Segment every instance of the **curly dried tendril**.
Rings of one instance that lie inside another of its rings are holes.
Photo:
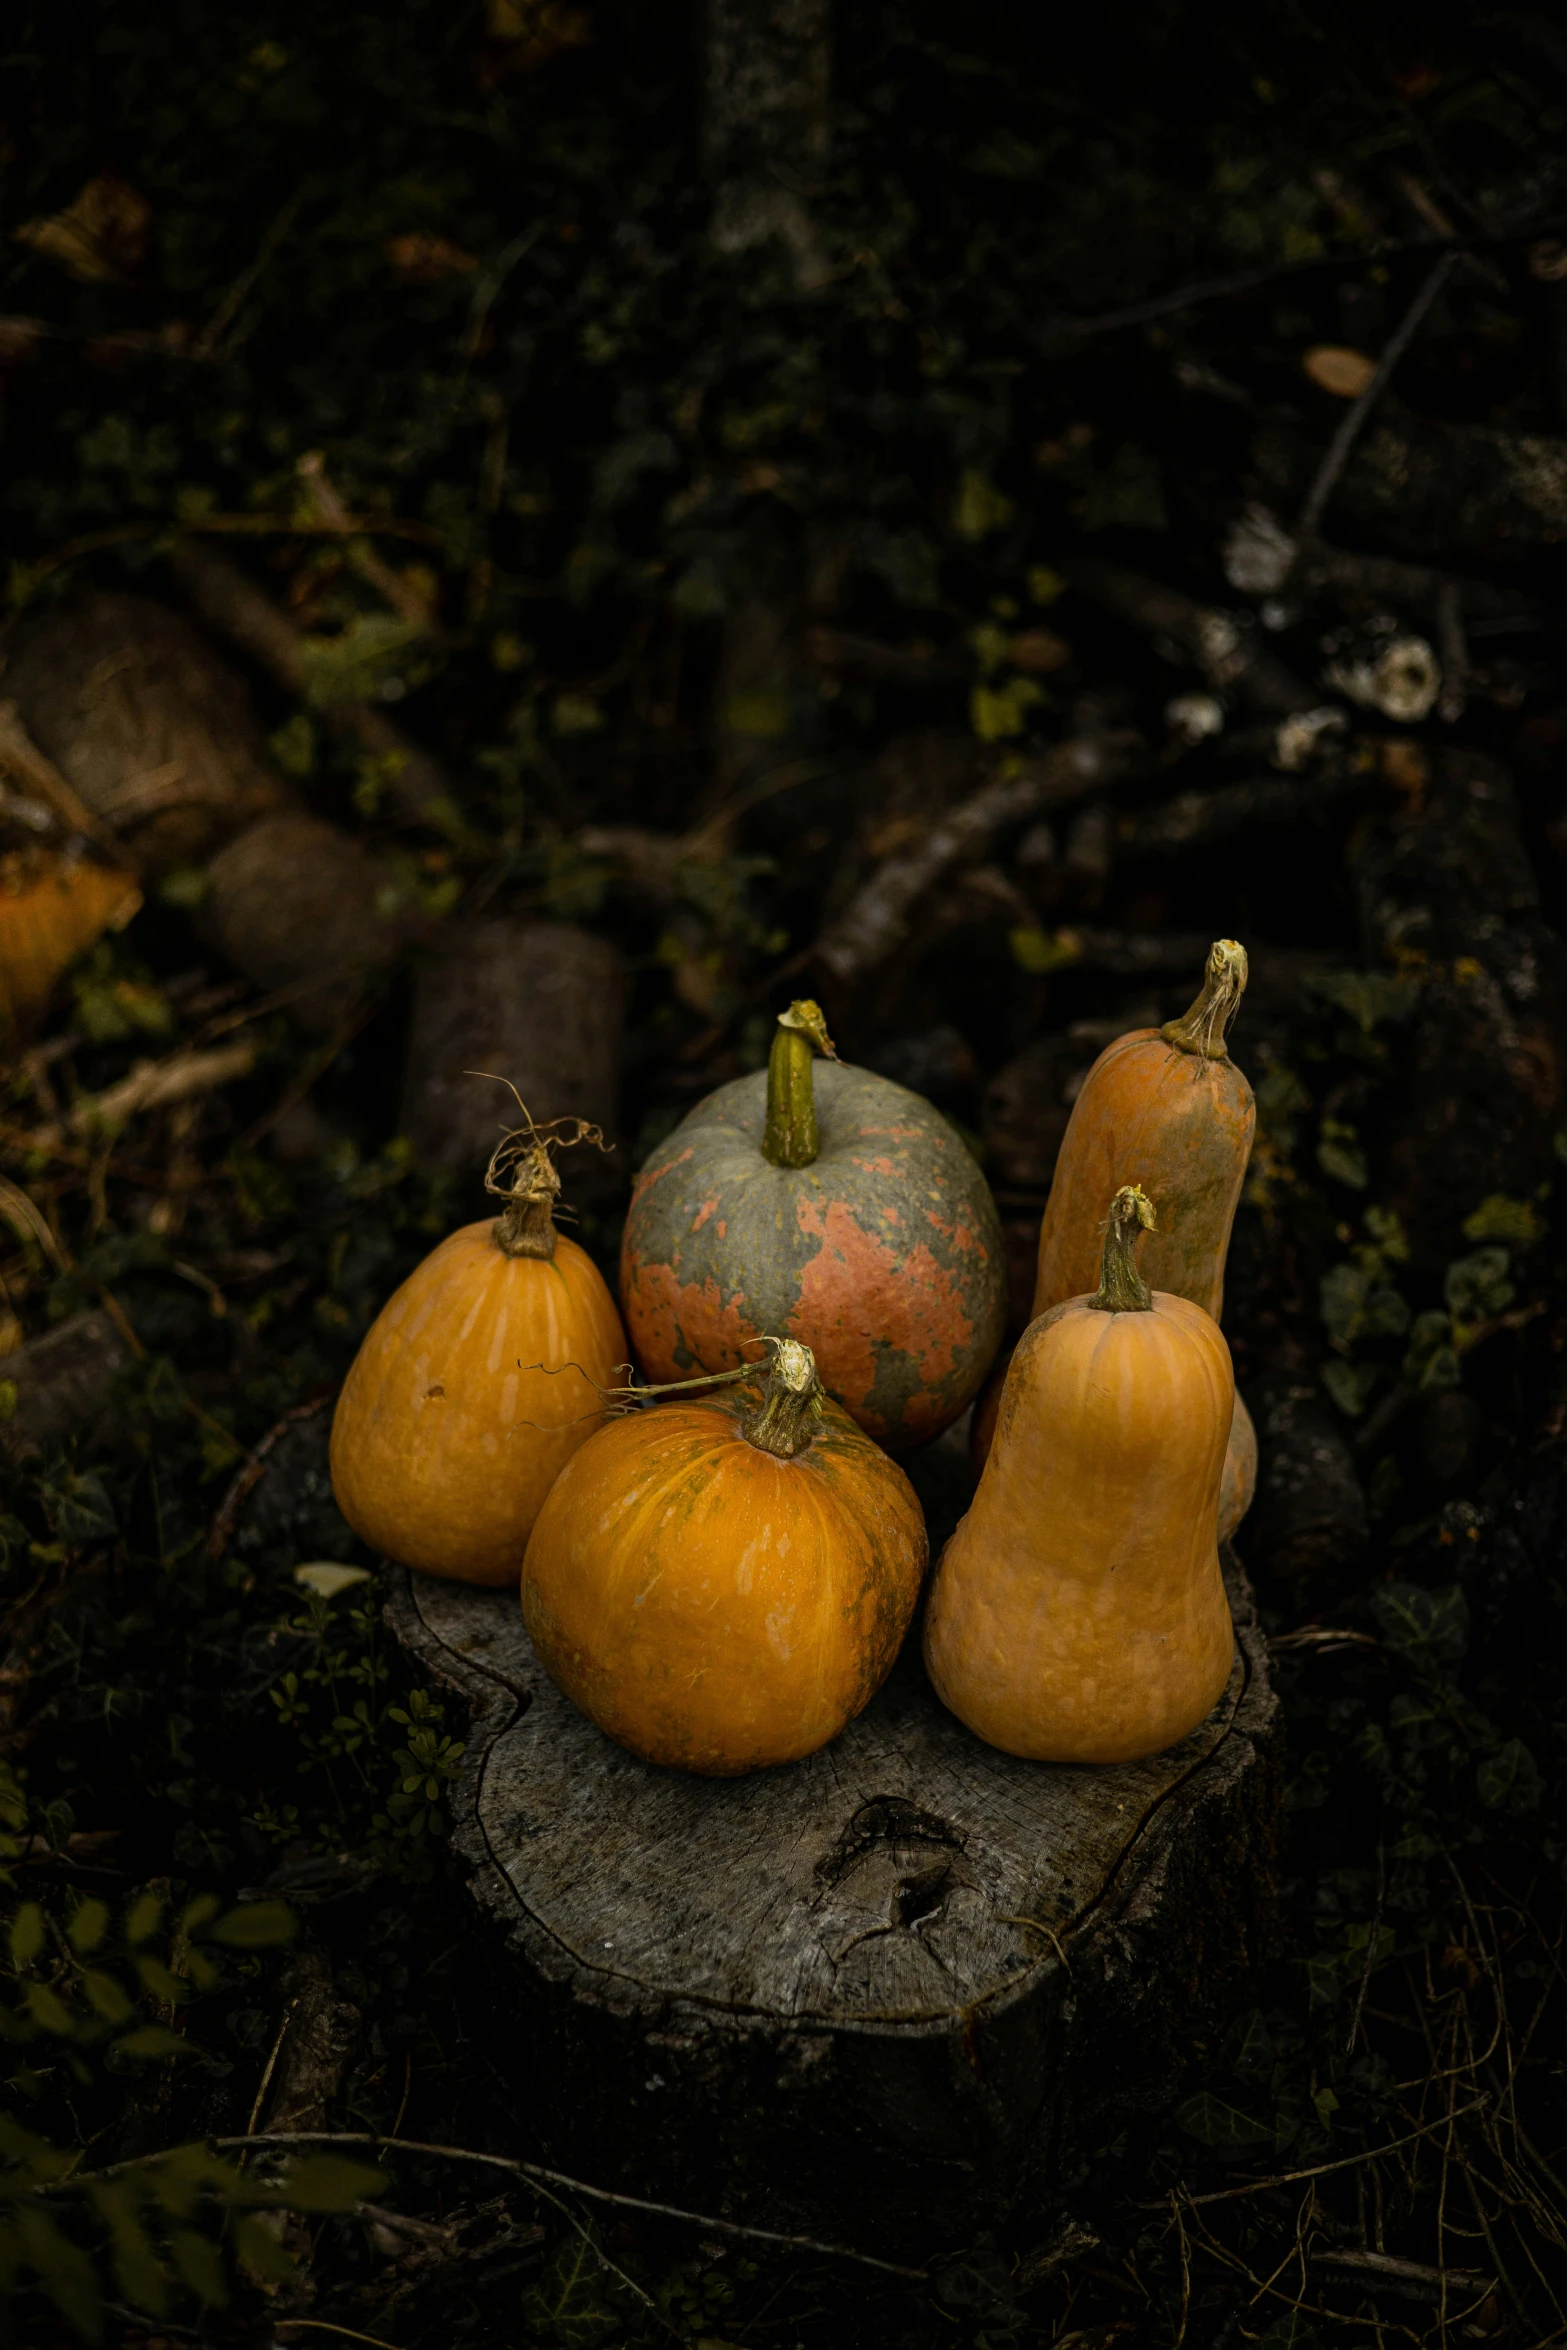
[[[561,1185],[551,1154],[556,1150],[589,1144],[603,1151],[609,1150],[599,1126],[579,1117],[563,1117],[541,1123],[534,1120],[510,1080],[497,1079],[509,1086],[522,1114],[522,1124],[506,1131],[491,1157],[484,1180],[487,1192],[506,1200],[508,1206],[492,1227],[496,1245],[510,1257],[552,1258],[556,1241],[555,1221]],[[492,1076],[487,1072],[464,1072],[476,1076]]]
[[[800,1342],[767,1334],[743,1343],[760,1345],[772,1351],[768,1364],[747,1364],[677,1382],[596,1389],[604,1417],[632,1417],[665,1397],[694,1394],[730,1384],[761,1384],[760,1399],[740,1424],[747,1441],[781,1459],[793,1459],[810,1444],[826,1398],[811,1349]],[[568,1368],[588,1377],[579,1365],[519,1365],[520,1369],[550,1370],[553,1376]]]

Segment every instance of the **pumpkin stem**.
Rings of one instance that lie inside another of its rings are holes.
[[[580,1118],[562,1118],[539,1125],[518,1098],[524,1123],[504,1135],[491,1158],[485,1177],[485,1189],[509,1203],[492,1228],[495,1244],[508,1256],[551,1260],[557,1238],[553,1217],[562,1184],[550,1153],[588,1141],[606,1149],[600,1128]]]
[[[762,1147],[765,1158],[773,1165],[796,1168],[811,1165],[819,1155],[820,1141],[814,1096],[812,1058],[817,1050],[833,1060],[837,1057],[820,1008],[813,1000],[800,999],[780,1015],[769,1059],[766,1120]]]
[[[1134,1250],[1139,1231],[1156,1229],[1153,1207],[1140,1185],[1123,1186],[1111,1201],[1104,1243],[1101,1286],[1089,1302],[1094,1309],[1110,1312],[1139,1312],[1152,1310],[1152,1294],[1136,1266]]]
[[[811,1349],[796,1340],[774,1340],[773,1358],[764,1383],[762,1399],[757,1411],[743,1422],[743,1432],[748,1441],[778,1458],[792,1460],[811,1443],[816,1418],[820,1415],[824,1393]]]
[[[1175,1048],[1206,1060],[1227,1060],[1226,1031],[1237,1010],[1248,981],[1249,965],[1245,948],[1234,940],[1220,939],[1210,947],[1202,986],[1190,1009],[1180,1018],[1162,1026],[1162,1037]]]
[[[741,1422],[746,1440],[782,1459],[793,1459],[810,1444],[825,1396],[811,1349],[799,1342],[763,1334],[755,1342],[774,1350],[762,1380],[762,1397],[754,1413]],[[677,1382],[599,1390],[609,1417],[628,1416],[645,1408],[652,1399],[736,1383],[755,1382],[763,1369],[758,1364],[743,1365]]]

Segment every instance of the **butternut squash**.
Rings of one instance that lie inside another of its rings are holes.
[[[1200,1725],[1225,1690],[1233,1660],[1233,1631],[1217,1553],[1217,1512],[1234,1396],[1228,1348],[1212,1316],[1188,1299],[1147,1289],[1133,1255],[1139,1229],[1154,1229],[1153,1209],[1140,1187],[1123,1186],[1112,1201],[1097,1292],[1057,1305],[1023,1333],[1006,1379],[993,1446],[970,1509],[944,1550],[935,1574],[923,1641],[928,1672],[944,1704],[990,1745],[1028,1759],[1091,1763],[1127,1762],[1164,1749]]]
[[[1098,1277],[1099,1204],[1136,1176],[1158,1204],[1159,1223],[1145,1245],[1142,1270],[1151,1287],[1187,1298],[1221,1320],[1227,1251],[1251,1150],[1256,1115],[1252,1089],[1229,1055],[1225,1036],[1248,982],[1248,957],[1239,942],[1219,939],[1210,950],[1202,988],[1186,1015],[1161,1027],[1131,1031],[1106,1046],[1084,1080],[1062,1143],[1041,1228],[1033,1316],[1092,1289]],[[1249,1509],[1257,1480],[1257,1440],[1248,1410],[1238,1397],[1220,1516],[1220,1540],[1229,1539]],[[976,1470],[982,1469],[992,1438],[1007,1365],[998,1365],[976,1407],[970,1446]]]
[[[1125,1184],[1140,1182],[1159,1208],[1159,1226],[1150,1235],[1142,1270],[1151,1287],[1188,1299],[1221,1320],[1227,1250],[1251,1149],[1255,1120],[1253,1089],[1227,1053],[1226,1032],[1247,985],[1248,957],[1237,941],[1219,939],[1210,950],[1202,988],[1186,1015],[1161,1027],[1131,1031],[1105,1047],[1084,1080],[1062,1143],[1041,1228],[1033,1312],[1038,1316],[1066,1299],[1088,1294],[1098,1279],[1104,1202]]]

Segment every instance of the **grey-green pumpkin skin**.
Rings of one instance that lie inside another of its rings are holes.
[[[896,1451],[927,1441],[958,1417],[979,1389],[1002,1337],[1006,1303],[1004,1248],[998,1214],[983,1174],[953,1127],[925,1099],[870,1072],[824,1060],[813,1067],[820,1155],[803,1169],[774,1166],[762,1153],[768,1089],[765,1073],[734,1080],[707,1097],[656,1150],[637,1178],[622,1251],[621,1297],[637,1357],[650,1380],[675,1380],[759,1359],[761,1335],[799,1338],[814,1350],[825,1387],[872,1436]]]

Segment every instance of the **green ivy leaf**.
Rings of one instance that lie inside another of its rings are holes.
[[[126,1917],[125,1932],[127,1943],[134,1947],[147,1939],[155,1932],[162,1917],[165,1905],[163,1895],[147,1889],[136,1896]]]
[[[135,2191],[128,2179],[92,2185],[88,2192],[109,2233],[112,2265],[120,2297],[135,2307],[158,2317],[166,2312],[169,2299],[166,2274],[140,2219]]]
[[[44,1945],[46,1933],[43,1909],[37,1903],[26,1903],[18,1911],[10,1927],[9,1947],[12,1964],[17,1970],[30,1965]]]
[[[119,2052],[138,2059],[157,2060],[191,2055],[191,2048],[179,2035],[161,2025],[150,2024],[141,2026],[120,2038],[114,2045]]]
[[[1462,1590],[1454,1584],[1433,1590],[1408,1582],[1395,1582],[1374,1592],[1369,1605],[1388,1645],[1423,1673],[1442,1678],[1460,1663],[1468,1646],[1469,1610]]]
[[[82,1984],[88,2000],[95,2013],[107,2023],[116,2027],[127,2021],[134,2012],[133,2002],[124,1988],[116,1978],[100,1970],[86,1970],[81,1977]]]
[[[32,1982],[25,1987],[25,2003],[28,2013],[40,2029],[56,2037],[72,2037],[76,2029],[75,2019],[66,2003],[48,1985]]]
[[[222,2307],[228,2299],[227,2283],[218,2249],[209,2238],[188,2229],[180,2229],[171,2234],[170,2251],[181,2279],[196,2298],[206,2307]]]
[[[1489,1809],[1520,1813],[1538,1809],[1544,1790],[1542,1775],[1528,1747],[1520,1740],[1512,1739],[1479,1763],[1476,1773],[1476,1787],[1482,1803]]]
[[[243,1904],[229,1912],[210,1928],[211,1938],[230,1947],[246,1950],[277,1946],[292,1939],[296,1931],[295,1917],[286,1902],[270,1901]]]
[[[1511,1263],[1508,1249],[1491,1245],[1449,1265],[1444,1280],[1444,1297],[1455,1322],[1474,1325],[1504,1311],[1516,1295],[1516,1287],[1507,1277]]]
[[[366,2165],[331,2154],[310,2154],[295,2161],[273,2191],[272,2200],[282,2207],[309,2213],[339,2213],[353,2210],[361,2202],[380,2192],[387,2184],[386,2175]]]
[[[1492,1193],[1462,1224],[1463,1237],[1473,1242],[1499,1244],[1505,1247],[1527,1249],[1543,1238],[1547,1226],[1532,1202]]]
[[[98,1899],[89,1897],[81,1901],[76,1908],[67,1929],[72,1947],[81,1955],[93,1950],[101,1940],[110,1922],[111,1913],[108,1905]]]
[[[1179,2127],[1202,2144],[1221,2154],[1230,2155],[1275,2142],[1275,2124],[1270,2120],[1262,2120],[1212,2092],[1203,2090],[1176,2108],[1174,2117]]]
[[[233,2242],[236,2259],[249,2276],[259,2284],[276,2286],[288,2282],[295,2273],[295,2262],[263,2216],[248,2213],[237,2219],[233,2226]]]

